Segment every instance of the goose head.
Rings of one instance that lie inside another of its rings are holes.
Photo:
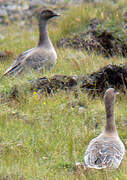
[[[108,88],[110,89],[107,89],[104,96],[105,104],[110,104],[111,102],[114,103],[115,98],[116,100],[116,95],[120,93],[118,92],[113,88]]]
[[[56,16],[60,16],[61,15],[49,9],[45,10],[44,10],[40,12],[39,17],[40,22],[41,20],[46,21],[47,21],[52,18]]]

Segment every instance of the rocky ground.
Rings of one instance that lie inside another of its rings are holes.
[[[12,22],[18,21],[20,25],[21,24],[25,24],[27,19],[31,19],[33,18],[33,14],[36,9],[41,8],[48,8],[50,7],[54,9],[58,8],[60,9],[65,7],[68,3],[72,3],[77,4],[82,2],[82,0],[73,0],[69,1],[63,0],[29,0],[1,0],[0,3],[0,24],[6,25]],[[28,20],[27,23],[28,25]]]

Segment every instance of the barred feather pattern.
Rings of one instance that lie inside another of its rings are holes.
[[[119,137],[105,137],[102,135],[100,135],[92,140],[88,146],[88,147],[85,153],[84,162],[87,167],[92,168],[98,169],[107,168],[118,168],[122,160],[125,153],[125,149],[124,145],[120,139]]]

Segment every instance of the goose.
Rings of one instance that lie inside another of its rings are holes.
[[[58,14],[49,9],[47,9],[40,12],[38,20],[39,22],[39,38],[38,45],[35,47],[26,51],[18,56],[16,60],[14,62],[5,72],[3,76],[10,74],[12,76],[20,73],[25,70],[31,69],[35,69],[39,71],[44,70],[42,69],[50,70],[56,63],[57,55],[55,50],[49,37],[47,28],[47,24],[48,20],[56,16],[60,16],[60,14]]]
[[[105,93],[104,99],[106,112],[106,125],[104,131],[98,136],[92,140],[89,144],[87,149],[85,153],[84,159],[84,163],[86,167],[91,168],[99,169],[108,168],[118,168],[122,160],[125,153],[125,147],[121,140],[120,140],[116,127],[114,113],[114,101],[118,92],[116,92],[114,88],[109,88]]]

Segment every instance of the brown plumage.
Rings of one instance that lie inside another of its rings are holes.
[[[52,18],[52,17],[59,16],[59,14],[57,14],[51,10],[44,10],[40,13],[39,18],[39,41],[37,46],[33,48],[26,51],[18,56],[14,63],[6,70],[3,76],[8,75],[6,74],[14,75],[18,74],[25,70],[31,69],[35,69],[39,71],[45,69],[46,69],[50,70],[56,63],[57,56],[54,48],[50,40],[47,29],[47,24],[48,20]]]

